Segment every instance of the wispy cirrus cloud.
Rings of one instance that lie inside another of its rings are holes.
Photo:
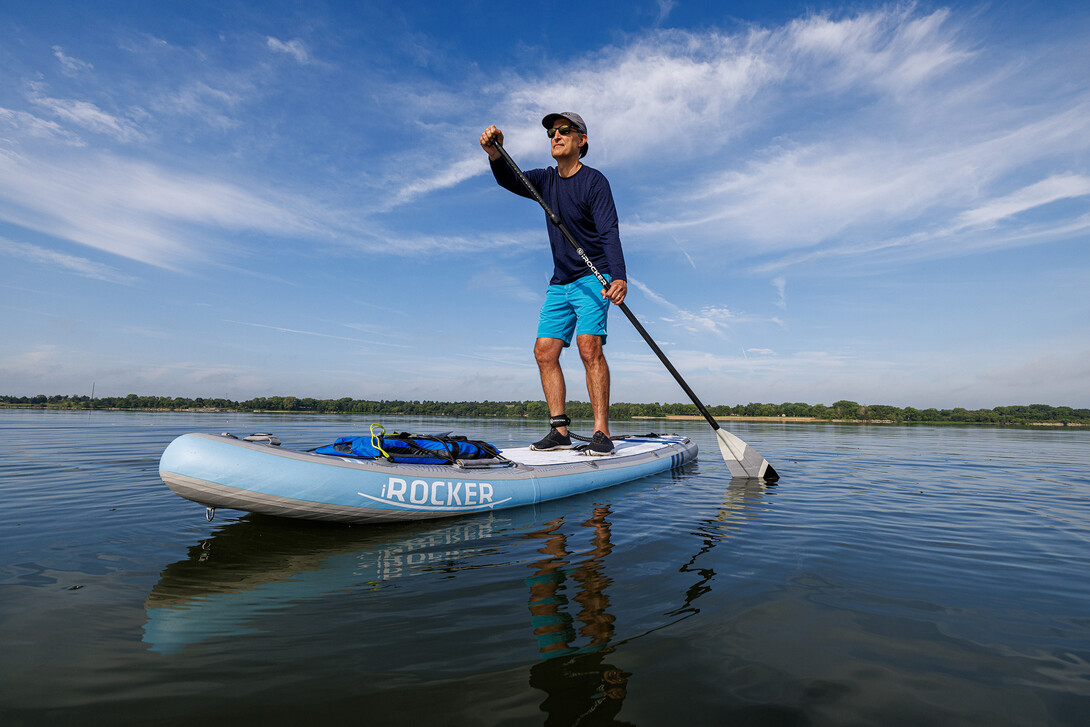
[[[512,79],[509,91],[494,102],[498,114],[507,120],[509,137],[534,131],[543,112],[556,108],[578,108],[589,123],[595,158],[612,165],[682,162],[693,156],[714,154],[742,134],[779,113],[779,101],[789,92],[809,99],[824,94],[867,88],[895,95],[927,81],[969,57],[969,51],[955,46],[955,31],[945,27],[949,16],[945,11],[917,17],[905,8],[867,13],[837,21],[815,15],[778,28],[751,27],[738,32],[662,30],[634,38],[627,44],[606,48],[594,57],[584,59],[561,81],[553,77]],[[684,133],[671,133],[672,160],[657,158],[643,143],[634,143],[634,129],[654,138],[664,128]]]
[[[243,95],[236,89],[229,89],[213,86],[206,81],[194,80],[185,83],[179,87],[166,92],[154,100],[152,108],[157,112],[193,118],[202,124],[225,131],[240,127],[244,122],[236,116],[237,109],[242,105]]]
[[[782,309],[786,309],[786,278],[783,276],[777,276],[771,281],[778,294],[778,296],[773,304]]]
[[[958,41],[956,29],[949,27],[950,10],[942,9],[920,15],[912,4],[892,6],[836,20],[819,15],[792,21],[782,31],[770,33],[770,41],[793,60],[797,70],[809,65],[804,77],[808,82],[834,89],[868,85],[885,92],[902,93],[913,89],[972,56],[974,52]]]
[[[108,135],[122,142],[146,141],[146,136],[131,119],[114,115],[104,111],[95,104],[87,100],[51,98],[42,94],[35,88],[28,96],[31,102],[53,116],[91,132]]]
[[[1069,200],[1087,175],[1075,166],[1012,188],[1010,178],[1021,169],[1090,147],[1090,101],[1077,98],[1000,114],[1014,78],[977,59],[984,53],[948,10],[921,13],[913,6],[890,6],[839,18],[815,14],[778,26],[706,31],[654,30],[580,59],[570,78],[509,76],[480,100],[470,101],[456,89],[404,83],[398,112],[427,132],[414,152],[392,149],[369,164],[367,186],[380,191],[358,208],[331,206],[284,178],[280,194],[240,189],[228,182],[107,157],[103,175],[69,161],[44,160],[40,168],[64,172],[33,174],[30,158],[19,172],[45,200],[53,192],[68,203],[41,210],[56,222],[42,231],[147,262],[192,258],[197,246],[177,225],[309,235],[360,249],[409,254],[466,250],[479,243],[477,234],[425,232],[412,224],[382,225],[377,218],[488,173],[487,163],[465,128],[449,121],[452,115],[505,119],[509,149],[520,159],[541,159],[540,117],[545,109],[577,107],[589,121],[593,158],[626,188],[625,240],[634,247],[670,235],[695,267],[706,263],[710,252],[761,259],[750,271],[782,270],[804,260],[848,257],[911,246],[917,256],[942,246],[921,244],[921,238],[946,239],[959,227],[979,228],[986,216],[1046,196]],[[185,83],[149,90],[146,104],[155,114],[196,120],[221,134],[246,128],[245,108],[270,82],[235,68],[218,78],[206,68]],[[0,120],[39,137],[85,144],[79,134],[99,134],[126,144],[149,142],[137,104],[124,113],[110,113],[90,99],[57,97],[35,82],[27,99],[46,117],[0,109]],[[314,61],[304,41],[265,36],[267,49],[307,65]],[[159,43],[141,52],[191,62],[198,56]],[[642,185],[644,171],[663,165],[669,173],[659,184]],[[670,154],[663,156],[654,140],[670,129]],[[835,107],[840,124],[814,122]],[[84,68],[58,46],[55,53],[72,67]],[[34,209],[33,201],[13,190],[13,198]],[[982,123],[976,110],[997,107]],[[1070,227],[1071,219],[1055,224],[1057,235]],[[78,179],[70,190],[55,179]],[[132,170],[141,185],[126,184]],[[147,204],[152,196],[172,204]],[[387,246],[379,237],[406,243]]]
[[[647,164],[659,161],[643,143],[633,143],[633,130],[643,130],[654,141],[658,130],[671,129],[672,152],[683,159],[714,153],[758,124],[767,123],[784,111],[782,103],[789,94],[796,99],[790,104],[861,91],[895,97],[937,78],[971,56],[969,49],[958,45],[956,28],[950,28],[946,10],[919,16],[911,7],[883,9],[837,20],[815,14],[777,28],[751,27],[738,32],[658,31],[604,51],[561,80],[527,80],[504,101],[516,117],[539,118],[541,109],[559,107],[585,109],[596,155],[614,164],[635,159]]]
[[[959,133],[956,121],[943,134],[935,127],[913,139],[886,140],[879,137],[829,139],[804,146],[770,149],[766,157],[751,160],[743,168],[708,176],[693,185],[694,192],[679,207],[684,214],[671,216],[661,204],[658,219],[640,221],[629,228],[637,236],[674,234],[706,248],[721,239],[732,240],[734,249],[749,251],[750,256],[804,249],[805,253],[789,252],[773,262],[760,263],[758,270],[780,269],[829,256],[854,257],[872,250],[889,250],[911,245],[914,256],[949,255],[951,235],[972,235],[988,222],[1016,222],[1016,214],[1057,200],[1085,197],[1086,175],[1070,171],[1070,154],[1090,150],[1090,119],[1081,103],[1073,107],[1052,107],[1042,116],[1023,119],[1017,124]],[[1078,210],[1051,219],[1053,238],[1070,235]],[[1062,171],[1009,190],[1017,180],[1051,166]],[[1024,229],[1026,241],[1049,235],[1039,223]],[[961,249],[982,252],[981,241],[967,240]],[[997,247],[1006,245],[1006,236],[992,238]]]
[[[657,27],[661,25],[667,18],[676,5],[676,0],[655,0],[658,7],[658,13],[654,25]]]
[[[988,200],[981,206],[961,213],[956,220],[957,226],[991,227],[999,222],[1024,212],[1062,200],[1073,199],[1090,195],[1090,177],[1077,174],[1064,174],[1052,176],[1017,190],[1011,194]]]
[[[725,338],[727,330],[732,323],[736,322],[737,316],[726,307],[718,306],[704,306],[698,311],[691,311],[674,304],[652,290],[646,285],[638,280],[630,278],[628,282],[657,304],[667,309],[668,313],[660,316],[660,319],[690,333],[711,333]]]
[[[42,140],[55,141],[65,145],[74,146],[84,146],[85,142],[75,133],[71,132],[55,121],[47,120],[25,111],[12,110],[0,107],[0,121],[11,129],[16,131],[18,136],[34,140]]]
[[[23,243],[0,237],[0,254],[18,258],[49,267],[59,271],[108,282],[122,284],[131,284],[136,281],[133,277],[121,273],[112,267],[77,256],[63,253],[27,243]]]
[[[487,171],[487,164],[482,161],[484,153],[474,152],[461,159],[448,163],[445,167],[438,170],[433,175],[414,179],[396,189],[384,206],[390,208],[409,202],[422,195],[451,187],[473,177],[483,174]]]
[[[283,41],[277,38],[269,36],[267,39],[267,47],[274,52],[290,55],[298,62],[305,65],[311,62],[311,56],[305,44],[299,39],[294,39],[287,41]]]
[[[94,68],[93,64],[68,55],[60,45],[53,45],[54,55],[58,60],[66,73],[72,75],[91,70]]]
[[[223,322],[274,331],[278,333],[316,337],[388,347],[401,348],[411,348],[408,345],[360,338],[299,329],[295,329],[279,326],[251,322],[223,319]]]
[[[783,269],[802,259],[867,256],[870,249],[892,250],[911,245],[915,257],[949,255],[949,239],[959,226],[978,228],[986,216],[1020,204],[1039,206],[1037,198],[1076,199],[1085,170],[1072,156],[1090,150],[1090,92],[1075,90],[1041,102],[1040,88],[1023,86],[1026,77],[1061,79],[1043,55],[1041,73],[1011,67],[1028,62],[980,44],[971,27],[948,10],[922,12],[915,6],[901,4],[841,17],[810,15],[777,27],[752,26],[736,32],[661,30],[583,58],[569,77],[513,78],[503,96],[490,102],[504,120],[509,145],[535,139],[540,115],[547,109],[576,107],[589,122],[592,156],[586,162],[626,181],[629,202],[622,228],[629,245],[652,245],[669,235],[703,263],[729,249],[731,260],[765,258],[750,270]],[[470,158],[448,161],[432,178],[404,183],[401,201],[437,192],[488,170]],[[1052,221],[1054,236],[1070,235],[1077,213]],[[660,181],[645,185],[630,180],[647,172]],[[1039,239],[1047,230],[1025,228],[1023,239]],[[528,158],[540,158],[540,151],[529,145],[518,151]],[[943,244],[921,244],[921,239],[941,239]],[[982,251],[977,244],[964,244],[965,251]],[[662,154],[662,138],[668,138],[669,153]]]
[[[268,198],[220,179],[168,170],[149,163],[129,160],[110,155],[73,156],[53,163],[0,150],[0,216],[11,222],[36,231],[160,267],[176,269],[207,255],[214,240],[192,234],[198,228],[259,232],[276,236],[308,234],[321,235],[321,224],[307,217],[308,203],[293,204],[269,194]]]

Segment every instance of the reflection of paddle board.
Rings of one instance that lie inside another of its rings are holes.
[[[169,654],[209,639],[242,636],[260,631],[260,618],[282,611],[296,604],[363,589],[378,589],[387,581],[416,574],[460,560],[471,559],[495,535],[524,528],[564,511],[527,508],[502,514],[490,514],[432,523],[411,523],[362,530],[318,528],[304,523],[275,523],[247,518],[228,524],[189,550],[188,557],[165,567],[145,602],[146,616],[143,639],[153,651]]]
[[[375,522],[415,520],[510,508],[556,499],[615,485],[681,466],[697,456],[696,443],[678,435],[631,437],[615,442],[616,454],[603,457],[585,456],[574,450],[539,452],[524,448],[502,450],[502,459],[458,461],[454,464],[402,464],[380,459],[361,459],[283,449],[268,442],[250,442],[223,435],[189,434],[176,438],[161,455],[160,476],[174,493],[210,508],[220,507],[280,516],[348,522]]]
[[[249,635],[262,631],[262,619],[310,601],[328,598],[333,594],[377,591],[390,581],[453,569],[479,569],[481,557],[495,565],[497,553],[506,553],[513,547],[505,536],[521,542],[530,533],[568,519],[580,522],[599,505],[600,494],[589,493],[528,507],[439,520],[398,523],[366,528],[323,527],[313,523],[248,516],[216,528],[207,538],[189,548],[187,557],[166,566],[147,598],[143,640],[151,650],[168,655],[208,640]],[[662,484],[663,477],[643,485],[637,482],[619,486],[613,495],[625,500]],[[526,564],[510,563],[519,571]]]

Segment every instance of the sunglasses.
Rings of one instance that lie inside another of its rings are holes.
[[[570,125],[563,125],[555,128],[551,128],[546,130],[547,135],[551,140],[555,135],[558,131],[562,136],[567,136],[573,132],[580,133],[578,129]]]

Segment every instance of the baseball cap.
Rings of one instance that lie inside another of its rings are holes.
[[[573,112],[560,112],[558,113],[551,113],[545,116],[542,121],[543,128],[550,129],[557,118],[562,118],[568,121],[581,133],[587,135],[587,128],[585,123],[580,115]],[[589,141],[583,145],[580,154],[580,158],[584,157],[589,150]]]

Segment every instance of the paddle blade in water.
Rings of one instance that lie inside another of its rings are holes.
[[[772,482],[779,479],[779,475],[771,465],[758,453],[741,439],[721,428],[714,430],[717,437],[718,444],[732,477],[759,478]]]

